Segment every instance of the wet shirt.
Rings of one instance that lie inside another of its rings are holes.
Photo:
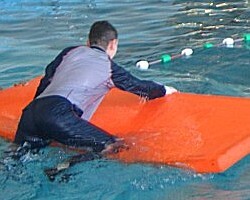
[[[56,95],[64,97],[83,111],[83,115],[81,117],[86,120],[89,120],[95,111],[105,95],[111,88],[116,87],[122,90],[127,91],[148,99],[152,99],[164,96],[166,92],[164,86],[155,82],[146,80],[140,80],[118,65],[111,60],[104,50],[98,47],[77,46],[75,47],[69,47],[63,50],[46,68],[45,75],[42,79],[36,93],[35,98],[39,98]]]

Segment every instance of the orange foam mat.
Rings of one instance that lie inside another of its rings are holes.
[[[141,162],[146,163],[165,164],[188,168],[200,172],[223,172],[250,152],[250,98],[246,98],[178,93],[162,98],[146,102],[141,100],[135,95],[115,89],[108,93],[92,118],[91,122],[111,133],[124,138],[130,148],[110,157],[127,163]],[[18,121],[23,107],[32,99],[40,78],[37,78],[25,84],[13,87],[0,91],[0,135],[6,139],[13,140]]]

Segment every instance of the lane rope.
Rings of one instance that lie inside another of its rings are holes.
[[[167,63],[173,60],[183,57],[190,57],[194,52],[195,51],[191,48],[184,48],[180,53],[171,55],[169,54],[163,54],[159,59],[151,61],[143,60],[141,60],[136,63],[136,67],[142,70],[146,70],[150,68],[152,65],[160,63]],[[231,48],[235,47],[236,44],[239,43],[243,42],[247,44],[250,44],[250,34],[246,33],[245,35],[244,33],[242,38],[235,39],[231,38],[225,38],[221,43],[217,44],[209,43],[205,43],[203,46],[204,49],[208,49],[214,47],[224,47]]]

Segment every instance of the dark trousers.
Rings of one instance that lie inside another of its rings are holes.
[[[64,97],[56,96],[50,96],[33,100],[23,111],[17,130],[15,139],[15,143],[23,145],[27,141],[31,146],[31,148],[39,148],[48,145],[51,140],[53,140],[63,144],[75,147],[91,148],[95,151],[99,152],[105,148],[105,144],[109,144],[115,142],[115,137],[85,120],[81,118],[83,111],[74,105]]]

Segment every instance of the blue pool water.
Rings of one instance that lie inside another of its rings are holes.
[[[106,19],[113,23],[119,31],[120,45],[118,53],[115,60],[138,77],[158,81],[175,87],[184,92],[200,93],[246,97],[250,97],[250,47],[241,45],[236,48],[215,48],[204,50],[200,47],[206,42],[220,43],[226,37],[241,38],[243,33],[250,33],[250,2],[246,0],[213,1],[203,0],[192,1],[170,0],[150,0],[146,1],[132,0],[117,1],[110,0],[0,0],[0,87],[5,88],[17,82],[28,80],[43,73],[44,68],[63,47],[85,43],[87,34],[90,26],[94,21]],[[43,173],[43,169],[55,165],[72,153],[66,149],[50,147],[42,150],[39,154],[27,155],[19,162],[1,158],[0,167],[0,199],[6,200],[43,199],[59,200],[70,199],[131,200],[192,199],[250,199],[250,156],[245,158],[224,173],[216,174],[200,174],[167,166],[157,166],[145,164],[132,164],[128,165],[115,161],[99,160],[78,164],[66,172],[72,174],[65,182],[62,175],[53,182],[49,182]],[[159,58],[163,53],[175,54],[188,47],[192,47],[195,51],[193,57],[177,59],[170,63],[153,65],[149,71],[141,71],[135,68],[136,61],[140,59],[154,60]],[[4,153],[11,143],[0,139],[0,155],[4,158]]]

